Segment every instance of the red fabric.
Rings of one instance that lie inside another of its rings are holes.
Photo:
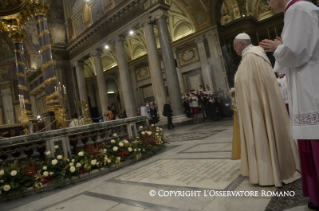
[[[303,0],[292,0],[287,6],[285,10],[285,13],[289,8],[289,7],[296,3],[300,1],[305,1]]]
[[[319,171],[319,140],[298,140],[298,144],[300,160],[301,167],[302,185],[303,196],[309,197],[310,202],[312,202],[315,206],[319,206],[319,177],[318,179]]]

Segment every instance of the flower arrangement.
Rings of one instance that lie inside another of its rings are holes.
[[[70,180],[75,177],[79,177],[81,174],[88,173],[95,169],[108,168],[114,166],[120,167],[121,163],[127,160],[137,160],[149,157],[165,147],[165,144],[169,142],[164,136],[162,129],[152,125],[146,128],[140,126],[138,135],[132,139],[126,138],[122,139],[115,134],[114,133],[110,141],[106,139],[100,144],[86,145],[83,151],[80,151],[75,155],[64,156],[58,145],[55,146],[55,152],[53,157],[50,156],[51,152],[47,150],[45,160],[38,163],[33,160],[26,161],[19,164],[15,163],[5,163],[0,169],[0,201],[4,199],[10,194],[20,195],[29,188],[32,187],[37,190],[41,188],[45,185],[61,185],[61,183],[68,179]]]

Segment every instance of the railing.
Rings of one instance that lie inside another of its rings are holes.
[[[140,126],[146,127],[148,118],[139,116],[140,117],[135,117],[117,120],[91,124],[80,126],[72,127],[32,134],[0,139],[0,167],[3,162],[11,162],[17,160],[27,160],[32,158],[36,160],[43,160],[45,156],[45,151],[51,151],[51,156],[53,156],[55,149],[54,145],[58,145],[63,151],[64,156],[70,155],[73,156],[77,152],[83,150],[86,144],[96,144],[109,141],[111,140],[114,133],[116,133],[119,138],[136,136]]]

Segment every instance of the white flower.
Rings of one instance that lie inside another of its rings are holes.
[[[61,160],[63,158],[62,155],[58,155],[57,158],[59,160]]]
[[[96,165],[96,160],[95,159],[91,161],[91,165]]]
[[[47,166],[43,166],[43,170],[47,170]]]
[[[145,149],[141,150],[144,151],[145,151]]]
[[[45,154],[46,156],[50,156],[51,154],[50,150],[49,152],[48,150]]]
[[[159,130],[159,127],[156,127],[156,130]]]
[[[138,151],[136,150],[138,149],[134,149],[134,152]]]
[[[157,129],[156,132],[157,132],[161,131]]]
[[[81,167],[81,163],[77,163],[76,166],[77,168]]]
[[[57,149],[60,147],[57,145],[55,145],[54,148]]]
[[[74,166],[74,163],[69,163],[69,166]]]
[[[143,126],[139,126],[140,129],[143,129]]]
[[[142,135],[145,135],[145,132],[141,132]]]
[[[72,159],[71,162],[74,163],[75,161],[75,159]]]
[[[151,135],[153,133],[150,131],[149,130],[148,135]]]
[[[52,160],[51,164],[54,165],[55,165],[59,162],[55,159],[53,160]]]
[[[69,159],[65,159],[68,161],[69,163]]]
[[[14,170],[13,171],[12,170],[10,174],[12,175],[10,176],[16,176],[17,172],[18,171]]]
[[[119,161],[121,160],[121,157],[116,157],[116,160]]]
[[[83,156],[84,155],[83,151],[82,151],[78,153],[78,156]]]
[[[115,143],[116,142],[113,138],[111,141],[111,143]]]
[[[117,137],[117,134],[115,133],[112,135],[115,137]]]
[[[51,172],[48,174],[52,175],[55,173]]]
[[[103,152],[106,153],[108,151],[105,149],[103,149]]]
[[[151,124],[151,127],[154,127],[154,124]]]
[[[140,148],[137,150],[140,151]]]
[[[3,175],[4,175],[4,170],[1,170],[0,172],[0,176]]]
[[[123,147],[124,145],[121,141],[119,144],[120,147]]]
[[[104,160],[107,160],[109,158],[106,156],[104,156]]]
[[[11,188],[11,186],[9,185],[4,185],[3,188],[4,191],[9,191]]]
[[[49,175],[48,171],[44,171],[43,174],[43,176],[47,177]]]
[[[97,167],[100,163],[98,162],[96,162]]]
[[[111,163],[111,160],[109,159],[107,159],[107,163]]]
[[[132,152],[132,148],[130,146],[128,149],[129,152]]]
[[[118,149],[118,147],[114,146],[113,149],[113,151],[117,151]]]
[[[125,138],[124,143],[124,144],[128,144],[129,143]]]
[[[72,173],[76,170],[74,166],[71,166],[70,169],[71,174]]]
[[[162,131],[162,128],[160,128],[160,131]]]
[[[158,136],[158,133],[155,133],[155,136]]]
[[[4,181],[5,180],[0,180],[0,183],[3,183]]]

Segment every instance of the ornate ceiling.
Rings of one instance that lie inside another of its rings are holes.
[[[6,19],[10,18],[14,15],[18,13],[24,8],[26,4],[26,0],[0,0],[0,18],[2,19]]]

